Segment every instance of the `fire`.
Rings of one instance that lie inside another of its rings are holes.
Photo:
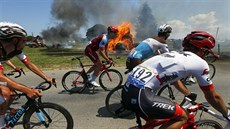
[[[117,44],[117,43],[121,43],[125,44],[126,48],[126,50],[131,50],[133,48],[134,40],[133,41],[134,37],[133,26],[132,24],[128,22],[126,22],[122,23],[122,24],[118,26],[118,32],[119,30],[117,38],[110,41],[108,45],[108,49],[111,50],[113,50],[114,51]]]

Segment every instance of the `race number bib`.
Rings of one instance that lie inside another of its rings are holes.
[[[144,85],[148,82],[154,77],[158,74],[155,73],[151,70],[145,67],[141,66],[136,66],[138,67],[135,67],[131,73],[129,75],[128,79],[129,83],[139,88],[144,89]]]

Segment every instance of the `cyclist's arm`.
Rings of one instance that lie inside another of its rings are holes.
[[[107,55],[105,51],[105,48],[103,47],[99,47],[99,51],[98,49],[100,55],[106,60],[110,60],[109,59],[107,56]]]
[[[6,64],[12,68],[12,69],[16,69],[16,66],[9,60],[4,63]]]
[[[175,88],[186,96],[190,95],[190,92],[184,85],[180,80],[177,81],[172,83],[175,87]]]
[[[16,82],[17,81],[15,81],[4,75],[2,66],[0,64],[0,81],[2,82],[6,82],[6,86],[12,89],[20,91],[27,94],[29,96],[27,97],[33,98],[35,98],[42,95],[36,90],[26,87],[26,86]]]
[[[224,102],[222,97],[215,91],[214,86],[213,84],[209,86],[212,87],[207,90],[206,88],[204,89],[203,87],[202,90],[204,94],[206,99],[212,106],[213,107],[218,111],[224,115],[227,116],[228,109]]]
[[[109,58],[108,51],[108,43],[105,47],[105,54],[107,57],[108,58]]]
[[[23,62],[27,68],[31,70],[31,71],[39,76],[45,80],[52,83],[52,78],[51,77],[47,77],[40,68],[39,68],[34,64],[28,60],[25,62]]]

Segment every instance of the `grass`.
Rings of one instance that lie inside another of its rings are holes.
[[[42,48],[33,48],[25,47],[24,51],[30,61],[37,65],[40,69],[45,70],[51,70],[60,69],[58,70],[65,69],[71,69],[76,68],[76,66],[78,63],[78,61],[71,61],[72,58],[76,56],[84,56],[82,60],[84,64],[92,64],[92,63],[89,58],[85,56],[84,55],[84,50],[77,47],[70,49],[58,49],[56,48],[48,49],[44,47]],[[125,66],[125,62],[127,57],[127,53],[123,54],[116,54],[112,52],[111,51],[109,55],[113,58],[116,67],[121,67]],[[15,57],[11,60],[16,67],[20,67],[24,69],[25,71],[28,70],[21,61],[20,61]],[[218,60],[217,62],[221,63],[228,62],[230,61],[229,59],[225,59],[223,60]],[[9,70],[10,69],[7,65],[3,65],[5,70]],[[225,54],[230,55],[230,53],[223,53]]]
[[[71,61],[72,58],[76,56],[84,56],[82,59],[83,63],[86,64],[92,64],[89,58],[85,56],[84,55],[84,51],[85,50],[76,48],[70,49],[58,49],[56,48],[48,49],[44,47],[42,48],[33,48],[25,47],[24,52],[27,56],[29,60],[35,64],[40,68],[43,70],[47,70],[64,69],[69,69],[76,68],[76,64],[78,64],[78,61]],[[115,65],[115,66],[119,67],[120,66],[125,66],[125,62],[127,55],[128,54],[115,54],[111,52],[109,55],[114,59]],[[11,60],[16,67],[20,67],[24,69],[25,71],[28,70],[21,61],[18,60],[17,57],[15,57],[12,59]],[[8,70],[11,68],[6,65],[4,65],[4,69],[7,70]]]

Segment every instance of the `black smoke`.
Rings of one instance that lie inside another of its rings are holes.
[[[151,36],[154,29],[151,26],[155,25],[155,20],[152,14],[151,10],[147,5],[147,4],[143,6],[142,10],[139,15],[138,13],[141,6],[141,1],[137,0],[135,3],[129,0],[71,0],[53,0],[51,8],[51,12],[53,20],[54,25],[47,28],[41,32],[42,36],[46,41],[46,43],[56,44],[60,44],[65,43],[71,40],[77,41],[83,36],[87,35],[81,35],[80,31],[84,30],[85,32],[91,27],[95,25],[100,24],[105,26],[112,25],[119,25],[123,22],[130,22],[134,24],[138,17],[138,23],[136,27],[136,30],[138,38],[144,38],[148,36]]]

